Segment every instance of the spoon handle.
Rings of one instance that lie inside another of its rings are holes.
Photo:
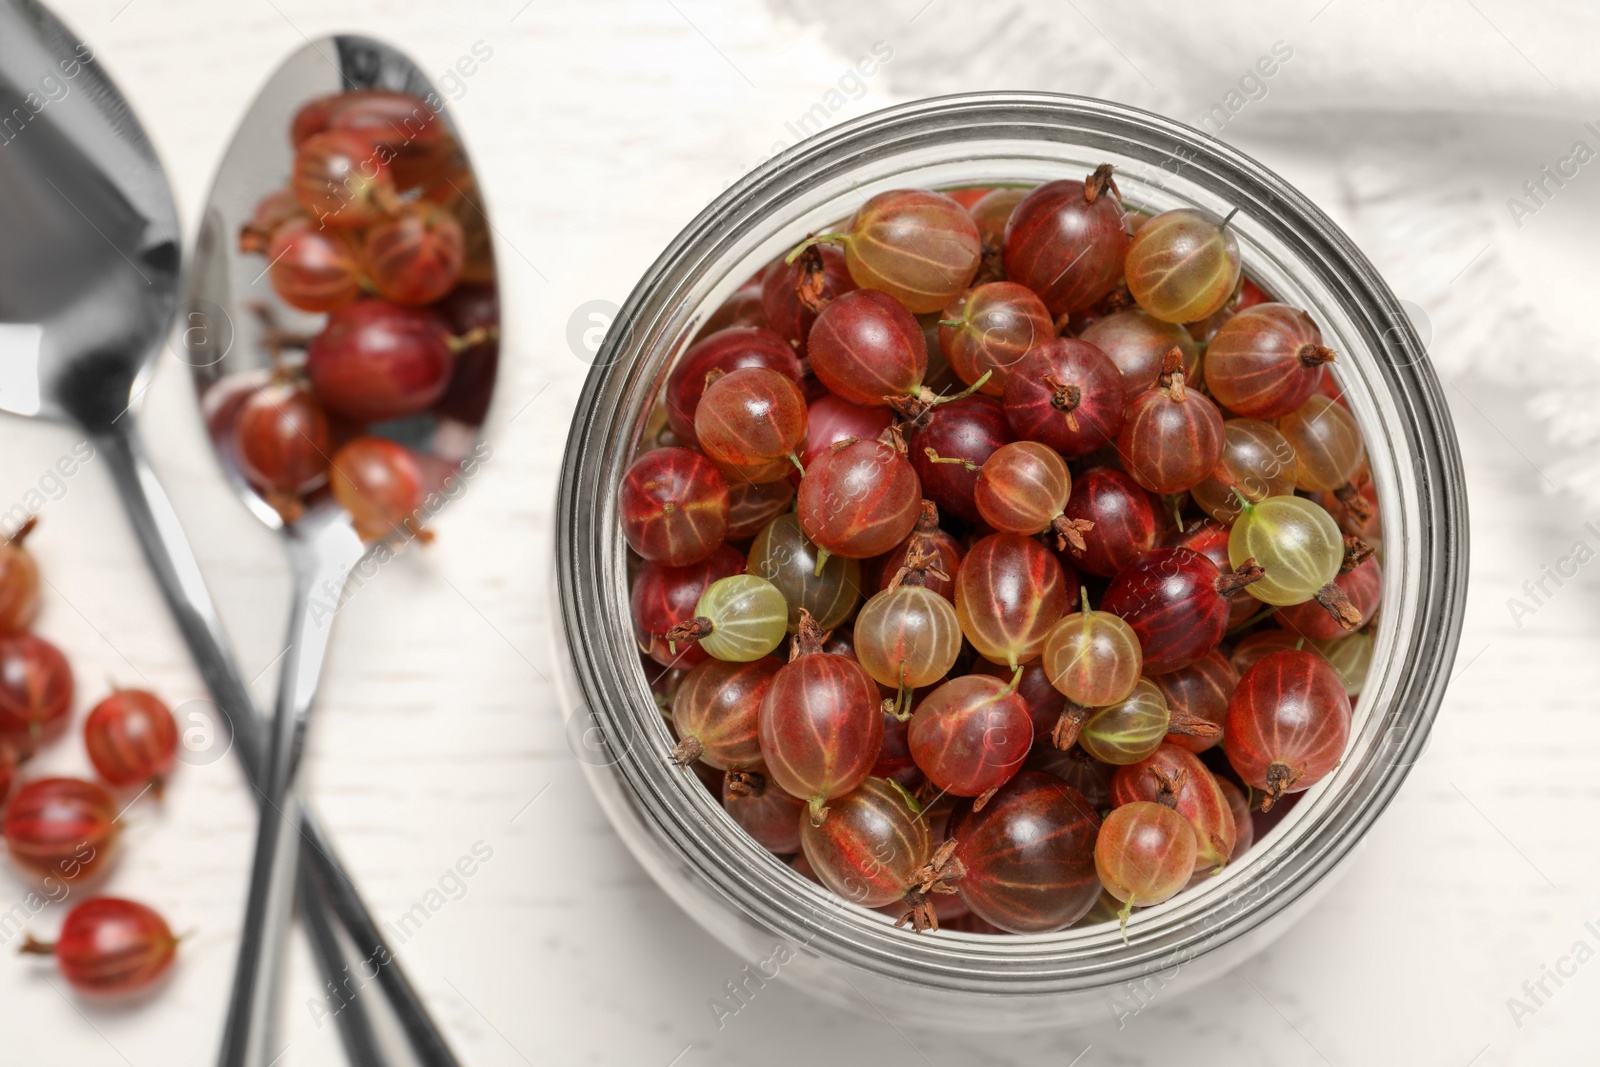
[[[233,746],[252,786],[259,787],[264,777],[266,721],[244,680],[174,508],[155,475],[140,438],[134,410],[127,411],[106,431],[92,437],[97,450],[105,456],[129,517],[163,595],[196,664],[232,734]],[[405,1032],[418,1062],[428,1067],[458,1067],[458,1062],[411,985],[309,807],[302,807],[302,849],[316,877],[305,881],[302,905],[307,911],[332,912],[365,962],[379,961],[377,980]],[[347,1047],[364,1048],[365,1054],[351,1059],[359,1067],[384,1061],[371,1039],[366,1008],[359,997],[352,997],[334,1014]],[[347,962],[325,952],[330,943],[314,937],[313,946],[325,980],[337,978]]]
[[[294,579],[289,631],[275,713],[269,728],[270,753],[260,791],[263,798],[247,906],[220,1060],[221,1067],[269,1067],[283,1055],[276,1036],[283,964],[298,873],[301,799],[299,783],[303,767],[306,729],[319,685],[336,611],[318,596],[325,593],[335,604],[349,574],[363,554],[364,547],[341,510],[338,521],[322,523],[312,516],[289,528],[287,542]]]

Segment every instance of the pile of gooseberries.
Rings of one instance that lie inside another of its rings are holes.
[[[712,316],[669,374],[639,451],[620,475],[615,506],[629,554],[634,629],[670,741],[661,757],[693,770],[752,839],[840,897],[921,930],[1029,934],[1128,918],[1223,870],[1345,757],[1382,591],[1376,501],[1359,426],[1334,384],[1338,357],[1307,312],[1274,301],[1248,278],[1231,218],[1187,208],[1146,217],[1124,205],[1110,165],[1042,186],[880,192],[845,223],[806,238],[744,283]]]
[[[239,251],[261,256],[279,307],[257,306],[262,346],[272,354],[272,369],[264,375],[245,372],[220,379],[207,389],[208,427],[243,479],[289,524],[299,521],[310,498],[326,492],[348,511],[361,538],[372,542],[396,536],[426,540],[430,498],[449,487],[486,413],[498,361],[498,311],[492,251],[471,168],[435,101],[391,90],[358,90],[317,98],[302,106],[292,123],[293,170],[288,186],[265,195],[239,233]],[[644,489],[657,494],[662,512],[671,517],[674,471]],[[673,539],[675,524],[695,515],[645,523],[641,536]],[[431,432],[431,455],[419,454],[396,439],[414,442]],[[308,327],[297,333],[277,325],[280,311]]]
[[[115,688],[90,711],[82,727],[87,757],[99,780],[62,776],[32,776],[18,783],[18,771],[41,750],[64,735],[73,717],[75,682],[68,659],[53,643],[29,631],[39,612],[41,577],[36,560],[23,544],[37,523],[31,517],[0,544],[0,834],[13,867],[51,899],[79,893],[103,880],[116,861],[122,812],[147,793],[159,796],[176,763],[179,738],[175,717],[161,698],[143,689]],[[170,967],[178,942],[159,914],[139,903],[110,897],[93,897],[74,903],[54,944],[26,935],[23,953],[54,955],[63,977],[77,989],[98,994],[118,994],[144,989]]]

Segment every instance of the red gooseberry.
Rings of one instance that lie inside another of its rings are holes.
[[[1224,728],[1224,749],[1231,764],[1246,784],[1265,793],[1261,807],[1267,812],[1283,794],[1303,791],[1325,778],[1342,759],[1351,721],[1351,705],[1339,675],[1320,655],[1292,649],[1269,654],[1245,672],[1230,700]]]
[[[314,337],[308,346],[306,369],[319,398],[329,411],[359,421],[381,421],[424,412],[440,398],[448,385],[453,367],[453,343],[439,315],[429,310],[401,307],[378,300],[363,300],[332,313],[325,328]]]
[[[914,761],[935,787],[952,795],[978,797],[975,808],[981,808],[985,800],[1021,768],[1033,741],[1032,720],[1027,706],[1016,692],[1016,676],[1009,683],[988,675],[968,675],[942,684],[923,700],[912,716],[908,739]]]
[[[10,738],[26,753],[30,753],[41,744],[60,735],[70,717],[74,688],[72,673],[66,658],[55,645],[32,633],[0,634],[0,737]]]
[[[1048,634],[1065,610],[1067,590],[1061,566],[1048,549],[1033,539],[1015,534],[993,534],[976,542],[963,559],[957,578],[955,604],[962,631],[981,656],[1014,668],[1034,660],[1042,653]]]
[[[34,556],[24,547],[24,543],[37,524],[37,517],[30,516],[8,537],[0,543],[0,632],[24,630],[33,623],[39,611],[40,577]]]
[[[970,522],[980,520],[974,496],[979,469],[998,448],[1015,440],[1001,404],[986,396],[971,396],[930,409],[908,439],[908,454],[922,486],[923,495],[934,502],[941,511]],[[929,456],[930,451],[940,458],[965,462],[936,463]]]
[[[723,542],[727,532],[730,498],[727,483],[720,471],[701,454],[685,448],[659,448],[641,455],[624,473],[617,507],[623,533],[630,547],[644,558],[679,567],[706,558]]]
[[[1209,769],[1189,750],[1164,743],[1155,753],[1136,763],[1118,767],[1113,780],[1112,801],[1117,807],[1137,801],[1154,801],[1173,808],[1188,820],[1195,835],[1197,849],[1196,870],[1211,868],[1214,873],[1220,871],[1233,855],[1236,842],[1236,827],[1227,799]]]
[[[763,274],[759,288],[759,305],[765,324],[804,356],[809,333],[819,311],[832,300],[857,288],[847,269],[843,253],[830,246],[814,245],[805,249],[792,263],[782,258],[770,265]]]
[[[1019,437],[1041,442],[1069,457],[1085,455],[1115,439],[1123,424],[1126,400],[1123,376],[1105,354],[1086,341],[1061,337],[1034,348],[1013,367],[1006,384],[1004,401],[1007,420]]]
[[[672,721],[679,740],[671,756],[680,766],[688,766],[698,760],[722,771],[751,771],[762,765],[758,728],[760,707],[768,687],[782,664],[771,656],[749,662],[730,662],[713,659],[696,666],[679,684],[672,701]]]
[[[54,955],[59,972],[75,989],[92,994],[125,994],[145,988],[166,972],[174,960],[179,939],[173,935],[166,921],[155,911],[131,900],[98,896],[78,903],[68,913],[56,942],[46,943],[27,935],[21,951],[30,955]]]
[[[669,426],[682,442],[691,443],[695,440],[695,421],[698,405],[707,388],[708,375],[715,370],[727,373],[753,367],[774,370],[798,383],[802,376],[801,367],[793,349],[785,340],[771,330],[754,326],[732,326],[703,336],[692,345],[669,374],[664,392]]]
[[[412,537],[425,542],[432,539],[432,532],[424,529],[427,489],[426,476],[419,458],[401,445],[382,437],[366,436],[356,438],[343,446],[332,458],[331,486],[334,497],[351,515],[355,531],[364,541],[378,541],[397,534]]]
[[[170,708],[153,693],[135,689],[118,689],[95,706],[84,724],[84,742],[91,762],[102,779],[115,788],[126,788],[151,783],[159,796],[176,762],[178,731]]]
[[[951,369],[966,385],[982,383],[978,391],[997,397],[1004,395],[1011,370],[1033,348],[1055,339],[1056,333],[1049,311],[1032,291],[1013,282],[995,281],[968,290],[942,312],[938,332],[938,343]]]
[[[1196,838],[1189,821],[1173,809],[1152,801],[1139,801],[1114,808],[1102,824],[1095,848],[1096,869],[1103,887],[1124,905],[1118,914],[1125,930],[1132,908],[1159,904],[1171,898],[1187,884],[1193,873],[1197,856]]]
[[[697,603],[713,582],[743,572],[746,558],[733,547],[725,544],[718,547],[704,560],[680,568],[648,561],[638,569],[631,592],[631,609],[636,637],[643,651],[661,666],[692,667],[708,658],[707,653],[696,643],[671,643],[665,636],[670,630],[694,620]]]
[[[1147,675],[1158,675],[1190,665],[1218,646],[1225,634],[1231,609],[1229,597],[1264,574],[1249,560],[1236,571],[1223,572],[1208,558],[1186,547],[1150,550],[1114,576],[1102,600],[1102,609],[1122,617],[1133,629],[1143,650],[1143,669]]]
[[[1129,405],[1125,421],[1117,437],[1117,451],[1129,475],[1142,487],[1158,494],[1172,494],[1186,490],[1212,473],[1221,457],[1224,439],[1223,419],[1214,403],[1204,395],[1185,386],[1180,354],[1176,348],[1169,351],[1159,385],[1135,397]]]
[[[281,224],[274,232],[265,250],[270,265],[268,272],[274,291],[291,307],[310,312],[331,312],[355,302],[362,294],[362,270],[354,249],[342,231],[324,228],[301,215]]]
[[[1068,519],[1092,523],[1093,537],[1085,537],[1082,551],[1072,549],[1072,561],[1080,569],[1094,575],[1108,577],[1116,574],[1155,545],[1157,533],[1155,505],[1149,494],[1125,473],[1110,467],[1098,466],[1087,469],[1076,478],[1064,512]]]
[[[111,794],[96,782],[58,776],[23,783],[4,811],[3,833],[11,858],[21,867],[42,878],[55,878],[65,881],[93,877],[109,865],[119,833],[117,804]]]
[[[1209,342],[1204,359],[1205,385],[1220,405],[1241,416],[1258,419],[1275,419],[1295,411],[1317,390],[1324,375],[1323,365],[1335,359],[1333,350],[1323,345],[1320,332],[1307,313],[1283,304],[1263,303],[1233,315]]]
[[[417,306],[433,303],[450,292],[460,279],[465,259],[465,239],[461,225],[450,213],[430,204],[418,203],[405,206],[392,217],[370,228],[365,234],[361,254],[369,278],[381,296],[394,303]]]
[[[1000,788],[987,806],[963,820],[954,856],[964,870],[956,883],[958,893],[975,914],[1005,931],[1022,934],[1041,933],[1061,929],[1078,920],[1094,903],[1101,891],[1094,860],[1094,846],[1101,822],[1087,798],[1057,777],[1036,771],[1022,771]]]
[[[1005,228],[1004,264],[1007,277],[1038,293],[1053,316],[1086,310],[1112,290],[1120,280],[1130,240],[1126,220],[1109,164],[1103,164],[1084,180],[1058,180],[1038,186],[1016,205]]]
[[[861,560],[885,553],[911,534],[920,514],[921,488],[915,471],[892,435],[890,441],[846,439],[836,443],[808,466],[798,491],[797,510],[804,533],[819,547],[818,573],[828,553]]]
[[[291,188],[301,205],[318,225],[343,230],[363,228],[380,220],[397,204],[397,190],[393,173],[370,138],[351,131],[330,130],[310,136],[298,146],[294,160]]]
[[[795,635],[791,660],[773,676],[761,703],[759,722],[760,749],[769,773],[780,788],[808,803],[810,822],[821,823],[828,814],[827,802],[855,790],[867,777],[882,745],[883,718],[877,685],[854,658],[820,651],[824,635],[806,612]]]

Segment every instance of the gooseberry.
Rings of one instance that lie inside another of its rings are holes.
[[[799,518],[791,513],[775,517],[756,537],[749,550],[747,572],[770,581],[783,596],[788,606],[788,630],[793,633],[798,627],[801,610],[808,611],[823,630],[831,630],[848,619],[862,599],[861,564],[855,559],[834,555],[819,562],[820,553],[802,531]]]
[[[668,643],[665,635],[675,627],[692,621],[700,598],[714,581],[740,573],[745,569],[745,557],[725,543],[704,560],[681,568],[646,561],[637,571],[631,592],[631,609],[636,635],[641,647],[654,661],[663,666],[693,667],[708,656],[696,643]]]
[[[792,459],[797,465],[795,453],[804,437],[806,424],[806,404],[796,382],[778,371],[752,367],[727,372],[709,383],[695,410],[695,437],[706,454],[718,462],[742,468]]]
[[[277,379],[255,391],[239,408],[234,422],[235,452],[241,472],[289,522],[297,521],[304,509],[299,500],[327,482],[332,444],[329,422],[314,392],[303,383]]]
[[[89,759],[102,779],[114,787],[125,788],[151,783],[159,797],[176,761],[178,730],[170,708],[154,694],[144,690],[119,689],[97,704],[84,723],[84,739]]]
[[[1096,466],[1083,471],[1074,481],[1073,491],[1064,510],[1067,519],[1092,523],[1093,536],[1085,538],[1084,548],[1071,554],[1075,565],[1083,571],[1103,577],[1115,575],[1155,545],[1157,533],[1155,507],[1150,495],[1125,473],[1110,467]]]
[[[926,581],[939,558],[919,535],[913,535],[912,544],[889,588],[871,597],[858,613],[853,632],[857,659],[874,680],[897,691],[895,709],[899,718],[910,717],[909,692],[940,680],[953,668],[961,649],[961,628],[954,608],[947,598],[927,588]]]
[[[967,675],[942,684],[921,701],[912,717],[908,737],[912,756],[933,786],[952,795],[976,797],[974,811],[982,808],[986,799],[1020,769],[1033,742],[1032,720],[1026,705],[1015,691],[1017,676],[1009,683],[988,675]]]
[[[331,412],[359,421],[382,421],[423,412],[440,399],[449,383],[454,361],[453,342],[438,314],[430,310],[402,307],[378,300],[363,300],[333,312],[324,328],[312,339],[307,351],[306,370],[322,404]]]
[[[1165,743],[1149,756],[1137,763],[1118,767],[1113,780],[1112,799],[1116,807],[1140,801],[1158,802],[1172,808],[1187,819],[1194,833],[1197,848],[1195,871],[1210,867],[1216,874],[1230,861],[1235,849],[1237,832],[1228,801],[1211,772],[1191,751]]]
[[[0,543],[0,633],[23,630],[30,626],[37,616],[39,608],[40,576],[36,561],[30,552],[24,547],[24,543],[37,524],[37,516],[30,516],[8,537]]]
[[[759,660],[773,652],[783,640],[787,629],[788,608],[783,596],[771,582],[752,574],[738,574],[713,581],[697,601],[692,619],[669,630],[664,636],[668,643],[698,641],[701,648],[714,659],[738,662]]]
[[[692,345],[669,374],[663,394],[669,425],[683,443],[695,441],[695,420],[699,403],[707,388],[708,375],[715,371],[727,373],[746,368],[759,368],[773,370],[798,383],[802,376],[801,367],[791,346],[773,331],[753,326],[733,326],[706,335]]]
[[[748,782],[737,779],[726,779],[721,787],[724,808],[740,827],[767,850],[781,856],[800,852],[800,818],[806,807],[804,802],[789,795],[758,772],[747,775]]]
[[[1234,293],[1240,278],[1241,260],[1238,242],[1224,220],[1203,209],[1182,208],[1161,213],[1143,224],[1128,245],[1125,266],[1128,289],[1141,308],[1156,318],[1169,323],[1193,322],[1204,319],[1223,307]]]
[[[362,246],[362,256],[367,275],[380,295],[393,303],[418,306],[432,303],[448,294],[460,280],[465,260],[465,239],[461,225],[450,213],[430,204],[420,202],[404,206],[395,215],[367,229]]]
[[[864,907],[879,908],[903,899],[914,886],[931,856],[931,837],[926,823],[902,788],[881,778],[866,778],[858,787],[835,800],[826,819],[819,823],[803,816],[797,820],[802,853],[820,882],[842,898]]]
[[[1236,414],[1255,419],[1275,419],[1297,410],[1316,390],[1323,376],[1323,365],[1334,360],[1335,352],[1323,345],[1320,331],[1307,313],[1284,304],[1263,303],[1233,315],[1209,342],[1204,359],[1205,385],[1217,402]]]
[[[1085,455],[1115,439],[1124,422],[1126,399],[1123,375],[1104,353],[1090,343],[1072,338],[1059,338],[1036,346],[1014,365],[1006,381],[1004,401],[1007,420],[1019,437],[1041,442],[1069,457]]]
[[[1030,289],[1012,282],[995,281],[970,289],[942,311],[937,341],[950,367],[961,380],[970,386],[982,381],[979,391],[996,397],[1004,395],[1011,370],[1029,351],[1054,339],[1057,334],[1049,311]]]
[[[672,722],[678,740],[671,757],[679,766],[687,766],[698,760],[721,771],[750,771],[762,766],[758,730],[760,706],[770,683],[782,664],[769,656],[750,662],[726,662],[712,658],[689,671],[677,687],[672,700]]]
[[[828,801],[852,792],[866,780],[882,745],[883,719],[877,686],[855,658],[821,651],[824,634],[808,616],[803,614],[788,663],[772,679],[760,710],[759,731],[761,754],[771,776],[784,791],[807,802],[810,823],[821,823],[828,815]]]
[[[1303,490],[1329,492],[1339,490],[1348,484],[1360,468],[1366,454],[1357,422],[1346,407],[1323,395],[1317,393],[1288,415],[1278,420],[1277,428],[1293,448],[1296,458],[1296,487]]]
[[[1314,597],[1349,630],[1355,629],[1363,619],[1334,581],[1345,559],[1345,545],[1337,525],[1324,509],[1302,497],[1286,495],[1266,498],[1259,502],[1245,505],[1229,536],[1229,557],[1237,566],[1252,558],[1267,572],[1248,589],[1261,602],[1280,606],[1298,605]]]
[[[1005,276],[1039,294],[1052,315],[1085,311],[1110,292],[1121,278],[1130,243],[1127,222],[1109,164],[1102,164],[1083,181],[1059,180],[1038,186],[1016,205],[1007,224],[1004,243]]]
[[[1347,741],[1351,717],[1350,702],[1340,675],[1323,659],[1313,653],[1291,649],[1269,654],[1245,672],[1229,703],[1224,732],[1224,748],[1229,761],[1246,784],[1265,793],[1260,810],[1268,812],[1283,794],[1305,791],[1328,775],[1339,764]]]
[[[1102,600],[1102,609],[1122,617],[1137,635],[1143,652],[1143,668],[1146,674],[1157,675],[1192,664],[1220,644],[1227,627],[1231,609],[1229,598],[1240,589],[1263,579],[1263,570],[1247,558],[1231,573],[1220,572],[1211,560],[1189,548],[1152,549],[1114,576]]]
[[[763,274],[759,289],[759,304],[765,324],[786,341],[801,355],[806,354],[809,333],[818,313],[832,300],[857,288],[840,251],[827,245],[813,245],[806,248],[792,263],[782,258],[770,265]]]
[[[382,437],[364,436],[352,440],[335,453],[331,462],[331,489],[336,501],[350,513],[355,530],[364,541],[373,542],[396,536],[412,537],[425,542],[432,539],[432,533],[422,527],[426,519],[427,478],[419,458],[401,445]]]
[[[1156,802],[1140,801],[1115,808],[1104,820],[1095,844],[1095,863],[1103,888],[1124,904],[1118,915],[1124,929],[1133,907],[1145,907],[1165,902],[1186,886],[1193,873],[1197,856],[1196,839],[1189,821],[1173,809]]]
[[[1162,693],[1171,714],[1186,720],[1196,720],[1214,725],[1218,732],[1211,735],[1169,733],[1163,742],[1198,753],[1213,747],[1220,742],[1229,699],[1239,680],[1239,675],[1230,662],[1219,650],[1213,649],[1190,665],[1156,676],[1153,680]]]
[[[1132,398],[1157,385],[1167,353],[1175,347],[1179,349],[1182,370],[1188,381],[1198,380],[1201,367],[1200,351],[1193,338],[1181,324],[1164,322],[1137,308],[1126,308],[1097,319],[1079,333],[1079,339],[1099,348],[1122,372],[1126,397]]]
[[[797,513],[805,533],[818,547],[818,568],[830,553],[863,560],[887,552],[911,533],[920,514],[921,487],[914,469],[903,453],[898,437],[890,431],[884,439],[839,441],[807,467],[797,495]]]
[[[982,657],[1014,668],[1035,659],[1042,653],[1048,633],[1064,613],[1067,593],[1062,568],[1049,551],[1035,540],[1016,534],[993,534],[976,542],[963,559],[956,581],[955,606],[963,633]]]
[[[886,292],[915,314],[938,311],[969,286],[979,266],[982,248],[976,224],[960,204],[944,195],[921,189],[888,190],[869,199],[857,210],[845,233],[822,235],[805,243],[836,242],[843,246],[847,268],[858,287]]]
[[[53,739],[63,732],[70,718],[74,687],[71,669],[65,657],[55,645],[30,632],[0,634],[0,736],[16,742],[24,753],[31,753],[42,743]]]
[[[1161,744],[1171,725],[1170,714],[1160,690],[1149,679],[1140,677],[1128,697],[1111,705],[1091,710],[1084,716],[1076,734],[1076,742],[1092,756],[1106,763],[1121,765],[1135,763],[1152,754]],[[1061,739],[1058,734],[1057,745],[1061,748]],[[1070,706],[1066,715],[1073,717]]]
[[[720,471],[702,455],[687,448],[658,448],[643,454],[625,471],[619,493],[618,512],[624,538],[632,549],[644,558],[679,567],[705,558],[722,544],[727,534],[730,498],[727,483]]]
[[[974,496],[978,470],[996,450],[1015,439],[1000,403],[989,397],[972,396],[932,408],[908,438],[908,452],[925,496],[935,502],[941,511],[970,522],[980,519]],[[929,458],[930,450],[940,458],[965,462],[935,463]]]
[[[80,902],[68,912],[57,940],[47,944],[28,935],[21,949],[24,954],[54,956],[60,973],[72,986],[84,992],[98,994],[125,994],[145,988],[166,972],[174,960],[179,939],[173,935],[166,921],[155,911],[134,901],[110,897],[97,897]]]
[[[396,182],[392,171],[371,139],[348,130],[329,130],[311,136],[298,145],[294,159],[291,188],[301,205],[317,224],[341,230],[358,229],[379,221],[398,204]]]
[[[1007,932],[1042,933],[1064,928],[1082,916],[1098,898],[1101,887],[1095,871],[1094,848],[1101,821],[1085,796],[1053,775],[1023,770],[1001,787],[987,806],[964,820],[954,857],[963,869],[956,890],[973,913]]]
[[[1203,394],[1186,387],[1177,348],[1169,351],[1159,385],[1135,397],[1129,405],[1125,421],[1117,437],[1117,451],[1129,475],[1143,488],[1162,495],[1185,491],[1212,473],[1221,457],[1224,439],[1223,420],[1214,403]]]
[[[1223,425],[1224,441],[1220,458],[1215,469],[1190,489],[1191,496],[1199,507],[1219,523],[1232,524],[1240,514],[1239,497],[1251,502],[1294,492],[1296,476],[1296,454],[1289,442],[1271,424],[1255,419],[1228,419]]]
[[[97,783],[76,778],[58,777],[33,780],[22,785],[6,807],[3,818],[3,835],[13,861],[37,876],[68,881],[95,876],[110,863],[119,832],[117,804],[111,794]]]
[[[269,261],[268,275],[275,292],[290,306],[309,312],[326,312],[340,309],[356,301],[362,294],[362,269],[354,249],[342,231],[322,227],[303,216],[297,216],[276,227],[264,251]]]

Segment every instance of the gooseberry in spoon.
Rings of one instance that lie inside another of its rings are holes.
[[[1336,358],[1333,350],[1323,345],[1320,331],[1307,313],[1284,304],[1262,303],[1233,315],[1209,342],[1203,362],[1206,387],[1219,404],[1239,415],[1256,419],[1274,419],[1295,411],[1315,392],[1323,376],[1323,366]]]
[[[1178,893],[1191,879],[1197,857],[1196,839],[1189,821],[1172,808],[1150,801],[1140,801],[1115,808],[1102,824],[1095,846],[1096,871],[1104,888],[1124,905],[1118,916],[1124,929],[1133,908],[1160,904]]]
[[[993,534],[976,542],[963,559],[956,581],[955,605],[963,633],[982,657],[1014,668],[1038,658],[1051,629],[1060,619],[1066,606],[1065,579],[1060,565],[1048,549],[1033,539],[1015,534]]]
[[[1230,700],[1224,730],[1224,747],[1230,763],[1246,784],[1265,793],[1260,810],[1268,812],[1283,794],[1303,791],[1325,778],[1340,762],[1347,742],[1351,716],[1351,705],[1341,677],[1319,654],[1292,649],[1268,654],[1245,673]]]
[[[1158,802],[1172,808],[1187,819],[1195,835],[1197,850],[1195,870],[1211,869],[1216,874],[1229,862],[1235,849],[1237,833],[1234,819],[1228,801],[1211,772],[1192,752],[1174,745],[1164,744],[1155,752],[1137,763],[1119,767],[1115,773],[1112,793],[1113,805],[1118,807],[1140,801]]]
[[[387,438],[363,435],[348,442],[332,457],[330,482],[334,499],[350,513],[354,528],[363,541],[374,542],[396,535],[428,542],[434,535],[422,525],[428,517],[426,505],[428,479],[419,456]]]
[[[1004,930],[1021,934],[1048,932],[1066,927],[1086,913],[1101,891],[1094,860],[1094,848],[1101,821],[1086,797],[1053,775],[1025,769],[1005,784],[984,808],[963,820],[954,857],[963,871],[955,883],[962,900],[978,916]]]
[[[1222,455],[1224,437],[1223,420],[1214,403],[1202,393],[1187,388],[1181,366],[1181,353],[1175,348],[1168,352],[1159,385],[1132,399],[1117,439],[1117,451],[1128,473],[1141,487],[1161,495],[1185,491],[1212,473]]]
[[[1151,550],[1118,573],[1111,581],[1102,600],[1102,609],[1122,617],[1137,635],[1143,652],[1143,672],[1154,676],[1188,666],[1216,647],[1225,635],[1231,611],[1230,599],[1237,591],[1263,579],[1264,571],[1252,559],[1243,559],[1232,573],[1221,572],[1210,559],[1190,549],[1180,547]]]
[[[721,771],[751,771],[762,766],[758,730],[760,706],[771,681],[782,665],[774,659],[768,656],[751,662],[727,662],[712,658],[691,670],[679,685],[672,699],[672,723],[679,741],[672,751],[673,762],[686,767],[698,760]]]
[[[291,188],[301,205],[317,225],[342,230],[359,229],[380,221],[398,204],[397,188],[392,170],[370,138],[348,130],[328,130],[309,137],[298,145],[294,158]]]
[[[382,421],[423,412],[440,399],[449,384],[457,341],[450,336],[441,317],[427,309],[401,307],[382,300],[363,300],[334,312],[323,329],[312,339],[307,351],[306,371],[322,405],[331,412],[358,421]]]
[[[923,699],[913,715],[908,735],[912,756],[934,787],[955,796],[975,797],[974,810],[980,810],[991,795],[1020,769],[1033,742],[1032,720],[1027,706],[1015,691],[1020,669],[1009,683],[988,675],[969,675],[944,683]]]
[[[8,537],[0,543],[0,632],[24,630],[33,623],[39,611],[40,576],[36,561],[23,545],[37,524],[37,517],[29,517]]]
[[[724,542],[727,532],[730,500],[727,482],[719,470],[699,452],[679,447],[650,450],[635,460],[624,474],[619,494],[618,509],[622,531],[630,547],[644,558],[679,567],[705,558]]]
[[[178,741],[178,730],[170,708],[154,694],[144,690],[118,689],[94,707],[84,724],[84,740],[89,759],[102,779],[115,788],[129,788],[150,783],[159,797],[175,765]]]
[[[71,881],[96,875],[110,863],[119,832],[117,803],[110,793],[97,783],[76,778],[56,777],[33,780],[22,785],[4,810],[3,835],[12,860],[35,876]]]
[[[737,574],[711,582],[697,602],[692,620],[669,629],[664,636],[669,645],[682,642],[698,642],[701,649],[715,659],[738,662],[759,660],[773,652],[783,640],[787,630],[788,606],[782,594],[768,580],[749,574]]]
[[[277,227],[263,251],[269,262],[268,275],[274,291],[290,306],[309,312],[335,311],[355,302],[362,294],[362,268],[355,249],[342,231],[322,227],[303,216],[298,216]]]
[[[174,960],[179,939],[173,935],[166,921],[156,911],[134,901],[111,897],[96,897],[78,903],[68,912],[56,942],[41,942],[29,934],[20,950],[23,954],[53,956],[60,973],[74,988],[87,993],[113,995],[131,993],[147,987],[167,971]]]
[[[1067,457],[1083,456],[1115,439],[1123,424],[1127,404],[1123,375],[1105,354],[1088,342],[1060,337],[1034,347],[1012,367],[1005,384],[1004,401],[1007,420],[1019,437],[1043,443]]]
[[[1036,292],[1053,316],[1086,310],[1112,290],[1121,278],[1130,246],[1127,223],[1109,163],[1101,165],[1083,181],[1065,180],[1049,182],[1034,189],[1014,208],[1006,227],[1003,258],[1007,278]]]
[[[845,233],[814,236],[788,257],[794,260],[808,246],[824,242],[842,245],[849,274],[859,287],[885,292],[915,314],[939,311],[969,286],[979,266],[982,249],[976,223],[959,203],[940,193],[918,189],[888,190],[869,199],[857,210]]]
[[[314,392],[304,383],[280,378],[260,387],[241,404],[234,419],[234,452],[243,475],[289,523],[298,520],[304,509],[301,499],[327,483],[332,446],[329,422]]]
[[[1203,209],[1181,208],[1159,214],[1142,224],[1126,251],[1125,277],[1130,292],[1141,308],[1157,319],[1171,323],[1187,323],[1204,319],[1223,307],[1238,287],[1242,262],[1237,240],[1225,220]]]
[[[791,660],[772,678],[760,710],[759,728],[760,748],[769,773],[780,788],[808,803],[808,823],[821,823],[828,815],[828,802],[857,788],[867,777],[879,753],[884,731],[878,686],[853,657],[820,651],[825,635],[805,613],[792,643]]]
[[[433,303],[451,292],[460,280],[465,260],[465,239],[461,225],[449,212],[430,204],[421,202],[406,205],[393,216],[365,231],[361,253],[367,276],[383,298],[397,304],[419,306]]]
[[[1012,282],[995,281],[970,289],[942,311],[938,333],[939,345],[951,369],[965,384],[972,385],[984,380],[978,391],[997,397],[1004,394],[1011,369],[1032,349],[1054,339],[1057,334],[1049,311],[1030,289]]]

